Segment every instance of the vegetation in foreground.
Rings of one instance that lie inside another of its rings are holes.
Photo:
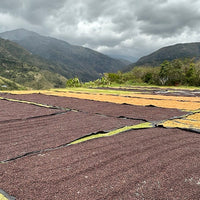
[[[170,62],[165,60],[160,66],[154,67],[147,66],[141,67],[134,67],[131,71],[124,73],[120,72],[114,73],[105,73],[101,78],[94,81],[83,83],[77,78],[69,79],[67,80],[66,87],[98,87],[122,85],[128,86],[133,85],[144,85],[167,86],[200,86],[200,63],[194,63],[192,59],[185,59],[183,60],[177,59]]]

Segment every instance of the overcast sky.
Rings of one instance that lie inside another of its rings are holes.
[[[85,46],[104,53],[115,54],[119,54],[136,57],[140,57],[150,53],[164,46],[171,45],[177,43],[196,42],[200,41],[200,0],[0,0],[0,32],[11,30],[19,28],[23,28],[37,32],[41,34],[55,37],[66,41],[72,44]]]

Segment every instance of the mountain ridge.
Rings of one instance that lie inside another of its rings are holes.
[[[95,51],[91,49],[75,45],[72,45],[65,41],[61,40],[51,37],[43,36],[37,33],[23,29],[16,29],[16,30],[4,32],[5,33],[0,33],[0,37],[11,40],[11,41],[15,42],[33,54],[39,56],[53,64],[56,65],[55,72],[56,72],[67,78],[71,78],[76,76],[80,78],[82,81],[86,81],[93,80],[100,77],[100,75],[106,72],[116,72],[122,69],[125,65],[124,63],[118,60],[109,57],[101,53]]]
[[[199,59],[200,55],[200,42],[194,42],[190,43],[180,43],[168,46],[163,47],[153,52],[152,53],[142,57],[136,62],[130,65],[129,64],[129,69],[136,66],[157,66],[159,65],[166,60],[171,61],[177,59],[181,59],[190,58]]]

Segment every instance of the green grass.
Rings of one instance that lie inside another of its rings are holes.
[[[97,94],[108,94],[123,95],[129,95],[130,93],[129,91],[111,90],[113,89],[108,90],[110,89],[107,90],[94,88],[85,88],[81,87],[79,88],[73,88],[57,89],[51,89],[51,91],[66,92],[80,92],[84,93]],[[135,93],[136,92],[131,92],[131,93]]]
[[[181,86],[177,87],[171,86],[162,86],[162,87],[151,85],[142,86],[140,85],[136,86],[132,86],[126,87],[122,85],[119,86],[121,87],[113,86],[109,86],[109,88],[107,89],[100,89],[93,87],[92,88],[80,87],[63,88],[57,89],[51,89],[51,91],[64,92],[77,92],[93,94],[109,94],[120,95],[127,96],[131,94],[141,93],[138,91],[132,91],[114,90],[113,91],[112,88],[116,89],[143,89],[143,88],[148,91],[146,91],[147,94],[149,90],[150,91],[154,89],[152,87],[160,89],[164,89],[168,88],[169,91],[174,89],[181,90],[181,89],[192,90],[199,90],[199,88],[197,87],[191,87]],[[110,87],[111,89],[109,89]],[[170,91],[172,92],[174,91]]]

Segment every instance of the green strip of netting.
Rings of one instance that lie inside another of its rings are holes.
[[[127,126],[126,126],[122,128],[111,131],[106,133],[102,133],[92,134],[76,140],[71,142],[69,145],[81,143],[86,141],[99,138],[112,136],[120,133],[132,130],[141,129],[151,128],[155,126],[152,123],[148,122],[145,123],[142,123],[137,125]]]

